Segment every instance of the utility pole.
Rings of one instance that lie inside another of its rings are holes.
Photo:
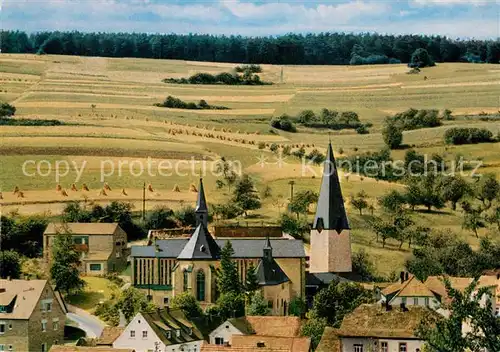
[[[142,217],[143,225],[145,222],[145,211],[146,193],[146,184],[144,181],[143,186],[143,191],[142,208]]]
[[[293,188],[295,183],[296,182],[292,180],[288,183],[290,186],[290,202],[293,202]]]

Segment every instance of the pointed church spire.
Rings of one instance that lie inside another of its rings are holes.
[[[196,225],[203,224],[206,228],[208,225],[208,209],[206,201],[205,195],[202,178],[200,178],[200,182],[199,187],[198,194],[195,211],[196,215]]]
[[[313,228],[319,231],[332,229],[337,231],[339,233],[345,229],[349,229],[349,225],[345,209],[336,165],[331,143],[329,141],[323,173],[321,186]]]
[[[263,249],[263,258],[268,260],[272,260],[272,248],[269,236],[267,236],[266,239],[266,243]]]

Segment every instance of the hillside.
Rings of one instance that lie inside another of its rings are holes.
[[[59,214],[64,203],[73,200],[108,202],[113,199],[132,201],[140,208],[143,183],[151,184],[153,191],[147,191],[147,208],[162,204],[174,207],[194,202],[195,193],[189,191],[190,184],[197,183],[199,164],[193,173],[189,159],[205,160],[209,170],[220,157],[241,161],[243,170],[256,178],[260,192],[269,184],[273,196],[266,200],[253,221],[274,222],[283,209],[276,205],[275,199],[289,197],[289,180],[295,180],[295,190],[307,189],[318,190],[321,175],[318,166],[304,174],[297,160],[289,157],[282,166],[268,148],[271,143],[297,146],[304,143],[307,151],[316,148],[323,152],[330,137],[337,156],[352,155],[368,151],[377,151],[384,146],[380,130],[385,116],[411,108],[450,109],[456,117],[438,128],[405,131],[403,142],[422,153],[440,153],[451,159],[460,154],[471,160],[482,160],[482,173],[492,172],[500,176],[500,143],[445,147],[442,138],[444,131],[453,126],[486,127],[496,135],[500,130],[499,120],[485,121],[476,115],[480,113],[497,114],[500,71],[496,65],[448,63],[425,69],[420,74],[410,75],[405,65],[355,66],[283,66],[263,65],[262,80],[275,83],[267,86],[241,86],[164,84],[161,79],[186,77],[198,72],[219,73],[231,70],[236,64],[164,60],[13,54],[0,54],[0,101],[9,102],[17,108],[16,117],[35,119],[56,119],[65,123],[61,126],[28,127],[24,126],[0,126],[2,172],[0,176],[2,212],[36,213],[46,211]],[[296,134],[270,129],[270,118],[285,113],[295,115],[306,108],[318,112],[323,108],[357,112],[362,123],[373,123],[369,134],[361,135],[352,130],[328,131],[299,126]],[[365,248],[377,263],[379,271],[386,274],[401,267],[409,253],[408,248],[399,249],[396,242],[382,249],[363,218],[348,204],[353,230],[354,250]],[[342,178],[344,197],[364,189],[374,206],[378,196],[401,185],[352,175]],[[461,214],[447,209],[442,213],[422,213],[417,221],[439,228],[453,228],[476,246],[478,240],[460,228]],[[190,103],[205,99],[209,104],[226,106],[230,110],[186,110],[157,107],[169,94]],[[178,166],[187,175],[153,175],[145,170],[139,177],[138,164],[147,165],[149,157]],[[213,203],[228,199],[227,187],[219,191],[215,185],[216,177],[209,173],[205,178],[208,201]],[[57,181],[54,169],[57,161],[66,161],[71,169]],[[24,192],[23,199],[11,193],[16,186]],[[104,195],[101,190],[105,181],[112,188]],[[33,160],[25,169],[30,176],[24,175],[22,167],[26,160]],[[393,152],[393,158],[402,158],[404,151]],[[75,167],[85,169],[79,180]],[[56,190],[58,184],[66,191],[67,196]],[[259,142],[269,145],[263,150],[258,149]],[[80,190],[84,182],[91,191]],[[263,168],[261,154],[267,158]],[[177,184],[181,192],[172,191]],[[70,189],[74,182],[78,191]],[[117,172],[121,161],[122,173]]]

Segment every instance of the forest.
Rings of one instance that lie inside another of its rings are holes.
[[[500,42],[492,40],[457,40],[441,36],[406,35],[358,34],[344,33],[290,34],[264,37],[220,36],[201,34],[180,35],[176,34],[116,33],[52,32],[40,32],[28,34],[21,31],[2,31],[0,39],[2,53],[30,53],[114,57],[126,57],[193,60],[199,61],[247,63],[313,65],[326,64],[331,65],[362,64],[409,63],[413,52],[418,48],[426,49],[433,60],[437,62],[475,62],[498,63],[500,59]]]

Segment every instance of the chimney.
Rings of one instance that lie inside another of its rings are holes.
[[[408,281],[409,279],[409,272],[405,272],[405,281]]]
[[[6,289],[4,288],[0,288],[0,293],[2,293],[6,292]]]
[[[404,312],[409,310],[406,308],[406,304],[402,302],[401,301],[400,306],[401,311],[402,311]]]
[[[496,277],[498,281],[499,279],[500,281],[500,273],[497,273]]]
[[[400,281],[401,283],[405,282],[405,273],[406,272],[402,271],[400,273]]]

